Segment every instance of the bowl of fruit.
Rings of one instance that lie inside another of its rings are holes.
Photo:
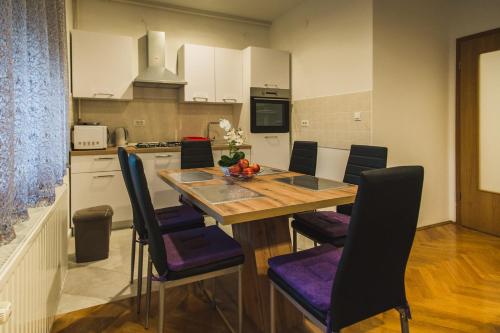
[[[250,165],[249,161],[246,159],[240,159],[237,164],[233,165],[234,166],[229,167],[229,173],[231,177],[239,179],[247,180],[252,178],[257,174],[260,172],[260,168],[259,164],[255,163],[254,163]]]

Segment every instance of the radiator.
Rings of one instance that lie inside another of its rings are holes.
[[[69,205],[69,192],[66,184],[58,188],[57,199],[52,206],[44,210],[41,218],[25,236],[22,242],[2,269],[0,280],[0,301],[7,301],[11,303],[12,313],[10,319],[0,326],[0,333],[49,333],[54,319],[61,293],[63,284],[67,271],[67,252]]]

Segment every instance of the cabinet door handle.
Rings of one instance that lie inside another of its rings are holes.
[[[208,101],[208,97],[193,97],[193,101],[206,101],[206,102]]]
[[[223,98],[223,102],[227,103],[231,102],[236,103],[237,101],[237,99],[235,98]]]
[[[111,93],[107,93],[97,92],[99,93],[94,93],[93,95],[94,97],[101,96],[108,96],[108,98],[110,98],[114,96],[115,95]]]
[[[266,87],[273,87],[278,88],[278,85],[276,84],[271,84],[267,83],[263,85]]]
[[[92,177],[96,179],[101,178],[112,178],[116,176],[114,175],[97,175],[95,176]]]
[[[264,136],[265,139],[274,139],[272,138],[278,139],[278,136],[274,135],[270,136]]]
[[[112,157],[100,157],[93,159],[96,161],[109,160],[113,160],[116,158]]]
[[[156,155],[155,158],[169,158],[173,156],[169,154],[168,154],[164,155]]]

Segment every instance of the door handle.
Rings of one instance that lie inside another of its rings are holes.
[[[227,103],[231,102],[236,103],[237,101],[237,99],[235,98],[223,98],[223,102]]]
[[[114,94],[110,93],[105,93],[97,92],[99,93],[94,93],[93,95],[94,97],[101,96],[108,96],[108,98],[110,98],[114,96]]]
[[[193,97],[193,101],[203,101],[208,102],[208,97],[195,97],[197,96]]]
[[[271,84],[267,83],[263,85],[266,87],[273,87],[278,88],[278,85],[276,84]]]
[[[98,176],[94,176],[92,177],[96,179],[101,178],[112,178],[116,175],[96,175]]]
[[[265,139],[274,139],[272,138],[278,139],[278,136],[274,135],[270,136],[264,136]]]
[[[113,157],[99,157],[94,159],[96,161],[112,160],[116,159]]]
[[[169,154],[168,154],[164,155],[155,155],[155,158],[169,158],[173,156]]]

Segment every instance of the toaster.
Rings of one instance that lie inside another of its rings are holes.
[[[75,125],[73,132],[73,149],[78,150],[106,149],[108,140],[108,131],[107,126],[83,125]]]

